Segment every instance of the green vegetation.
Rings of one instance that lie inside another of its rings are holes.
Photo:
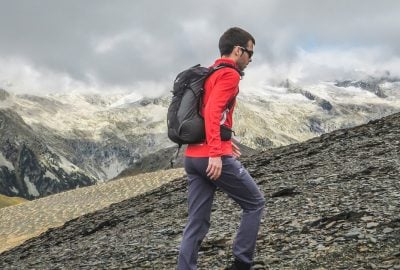
[[[22,203],[26,201],[25,199],[17,197],[10,197],[3,195],[0,194],[0,208],[1,208],[5,207]]]

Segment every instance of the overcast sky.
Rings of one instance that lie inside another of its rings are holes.
[[[166,91],[179,71],[198,63],[208,66],[219,56],[217,39],[230,26],[239,26],[251,32],[256,40],[255,54],[244,81],[251,85],[273,84],[287,78],[298,82],[354,78],[368,74],[381,74],[388,70],[393,75],[400,76],[400,0],[374,0],[247,0],[207,0],[197,1],[157,0],[109,0],[0,0],[0,88],[17,92],[49,93],[74,91],[133,92],[149,95],[158,95]]]

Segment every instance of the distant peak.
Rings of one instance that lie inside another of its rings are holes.
[[[0,89],[0,101],[5,100],[11,95],[7,92],[7,91],[1,88]]]

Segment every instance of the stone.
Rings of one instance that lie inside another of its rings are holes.
[[[323,181],[324,179],[321,177],[314,179],[310,179],[306,182],[309,184],[314,185],[320,185]]]
[[[330,236],[329,236],[325,238],[325,242],[330,242],[335,239],[333,238],[335,237]]]
[[[364,252],[369,251],[369,248],[366,246],[359,246],[358,248],[359,252]]]
[[[360,218],[362,219],[360,220],[367,222],[373,221],[374,217],[372,216],[364,216]]]
[[[375,237],[371,236],[368,237],[368,238],[370,242],[375,243],[373,244],[377,243],[377,239]]]
[[[327,229],[329,229],[334,226],[337,222],[335,221],[333,221],[331,222],[324,227]]]
[[[343,236],[346,238],[354,238],[358,237],[361,233],[359,228],[354,228],[352,229]]]
[[[369,222],[368,224],[367,222],[366,228],[369,229],[376,227],[380,224],[379,223],[373,222]]]
[[[383,231],[383,233],[387,234],[393,232],[393,229],[391,228],[385,228]]]

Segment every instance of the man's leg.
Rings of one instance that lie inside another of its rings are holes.
[[[261,219],[265,203],[265,199],[253,179],[239,161],[231,157],[223,157],[222,159],[223,165],[221,177],[213,183],[239,204],[243,211],[240,224],[233,247],[233,253],[236,259],[248,264],[252,263]]]
[[[189,185],[188,188],[188,210],[189,214],[188,221],[183,234],[178,260],[178,269],[181,270],[196,269],[198,251],[201,243],[208,231],[210,224],[210,217],[212,204],[216,187],[207,179],[197,173],[197,168],[198,166],[208,162],[208,158],[189,158],[185,157],[185,169],[187,173]]]

